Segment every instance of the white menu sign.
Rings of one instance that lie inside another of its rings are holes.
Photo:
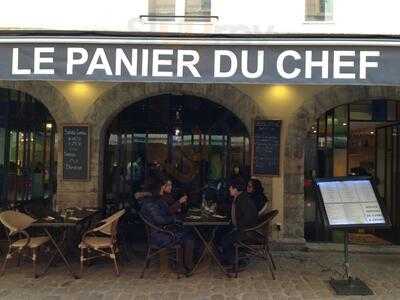
[[[339,181],[319,182],[317,183],[320,189],[326,212],[330,225],[342,225],[365,224],[385,224],[385,219],[382,212],[371,184],[369,180],[352,180],[348,181]]]

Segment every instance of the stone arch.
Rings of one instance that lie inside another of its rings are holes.
[[[244,124],[251,135],[251,126],[253,118],[263,116],[262,111],[252,98],[231,85],[213,84],[185,84],[163,83],[122,83],[115,86],[100,96],[95,102],[85,118],[85,122],[92,124],[92,135],[93,139],[92,158],[91,163],[93,167],[92,172],[93,178],[98,176],[98,199],[100,202],[102,195],[103,177],[103,163],[105,136],[106,130],[115,116],[130,105],[150,97],[162,94],[192,95],[208,99],[226,108],[236,115]],[[271,183],[268,179],[264,181],[267,186],[267,192],[271,194]]]
[[[284,213],[285,235],[287,238],[304,239],[304,140],[309,129],[317,118],[325,112],[335,107],[345,104],[365,99],[382,98],[393,99],[400,99],[400,87],[378,87],[356,86],[335,86],[322,91],[304,103],[297,111],[288,127],[287,140],[284,151]]]
[[[45,105],[56,122],[57,126],[62,123],[70,123],[74,122],[74,117],[69,105],[67,101],[63,95],[54,87],[50,84],[46,82],[40,81],[0,81],[0,88],[12,89],[26,93],[34,97],[38,100]]]

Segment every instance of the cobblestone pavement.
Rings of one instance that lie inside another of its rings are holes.
[[[350,254],[352,273],[368,284],[376,295],[365,297],[336,297],[328,283],[330,277],[340,278],[342,270],[343,254],[334,252],[273,252],[278,268],[276,272],[277,279],[273,281],[265,265],[261,262],[254,262],[236,279],[226,278],[214,265],[206,263],[192,277],[179,279],[163,264],[155,263],[151,266],[144,279],[138,279],[143,262],[140,257],[132,259],[129,263],[120,262],[122,272],[120,277],[114,277],[112,264],[104,261],[94,263],[87,268],[82,279],[76,280],[71,278],[62,264],[49,270],[49,273],[37,279],[32,278],[32,271],[30,263],[25,263],[18,269],[12,261],[6,273],[0,280],[0,298],[5,299],[92,299],[96,300],[109,299],[202,299],[222,300],[227,299],[331,299],[335,298],[354,299],[400,299],[400,256],[396,255],[372,254]],[[78,271],[78,263],[73,266]]]

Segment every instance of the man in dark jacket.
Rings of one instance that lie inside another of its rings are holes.
[[[243,230],[252,226],[257,222],[258,212],[253,202],[249,198],[245,191],[246,185],[244,181],[240,178],[231,181],[229,188],[230,196],[232,197],[231,214],[231,225],[227,228],[219,233],[220,237],[218,238],[219,242],[219,248],[222,253],[225,264],[233,264],[234,260],[234,244],[240,237],[241,233]]]

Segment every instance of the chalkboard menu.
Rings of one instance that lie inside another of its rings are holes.
[[[252,175],[279,175],[280,148],[281,120],[255,120],[253,130],[253,144],[252,167]]]
[[[64,125],[62,130],[63,146],[63,179],[82,180],[88,179],[89,147],[89,128],[87,125],[83,125]]]

